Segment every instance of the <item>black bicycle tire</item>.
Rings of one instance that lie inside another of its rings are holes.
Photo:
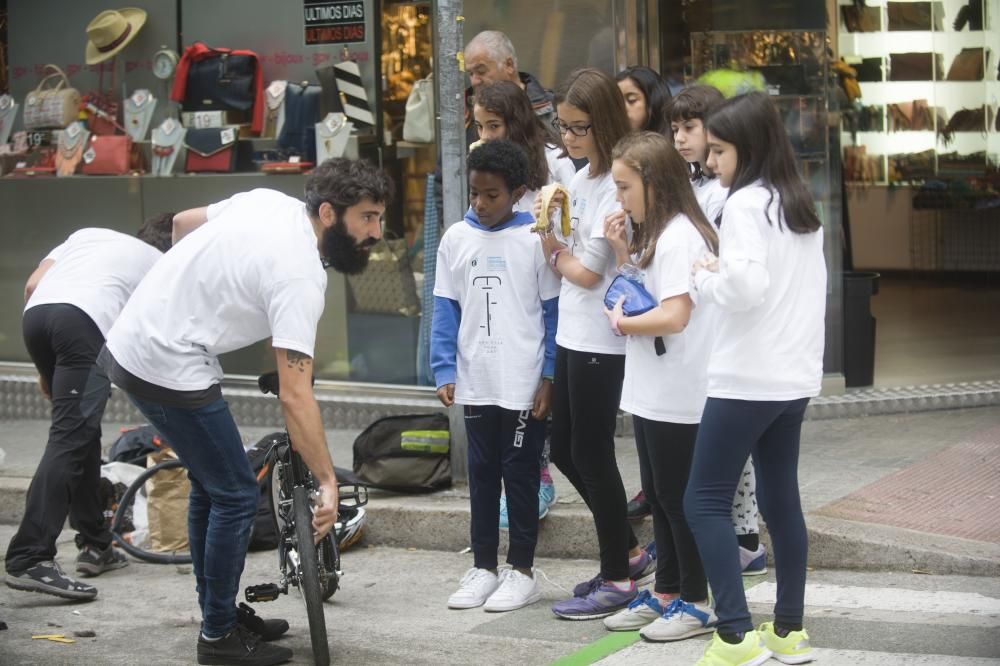
[[[332,529],[321,541],[321,544],[327,544],[324,549],[332,549],[333,567],[328,567],[326,562],[320,563],[327,571],[327,581],[322,590],[322,598],[324,602],[330,599],[336,592],[339,588],[339,577],[336,571],[336,567],[339,562],[339,547]]]
[[[160,471],[168,469],[183,467],[181,460],[169,459],[147,469],[140,474],[126,490],[119,502],[111,524],[111,532],[116,543],[128,554],[143,561],[160,564],[190,564],[192,560],[190,554],[182,555],[157,553],[145,550],[127,542],[120,533],[121,527],[127,507],[133,503],[135,495],[148,479]]]
[[[322,596],[323,591],[320,586],[318,553],[313,540],[312,515],[308,488],[304,486],[296,486],[293,490],[293,499],[296,541],[300,564],[299,590],[305,601],[314,661],[317,666],[329,666],[330,658]]]

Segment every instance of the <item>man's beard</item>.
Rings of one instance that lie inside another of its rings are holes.
[[[321,240],[321,254],[325,265],[345,274],[358,274],[366,268],[369,258],[369,250],[378,240],[369,237],[359,244],[347,231],[343,219],[339,219],[331,226],[324,230]]]

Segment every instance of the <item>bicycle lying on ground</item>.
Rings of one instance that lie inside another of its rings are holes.
[[[338,537],[357,538],[356,534],[335,534],[333,529],[316,545],[312,527],[313,501],[319,496],[318,485],[285,431],[270,437],[263,465],[271,491],[269,495],[270,511],[278,536],[279,582],[250,586],[245,589],[245,599],[251,603],[273,601],[293,587],[298,588],[306,608],[314,660],[317,666],[328,666],[330,660],[323,603],[338,590],[341,575]],[[150,553],[128,542],[121,533],[127,510],[132,505],[135,495],[151,477],[160,471],[182,467],[182,461],[171,459],[146,469],[127,489],[119,502],[112,523],[112,533],[119,546],[132,556],[154,563],[185,564],[192,562],[189,554]],[[349,529],[346,513],[358,510],[368,502],[367,487],[358,484],[340,483],[339,487],[339,508],[342,515],[338,523],[343,531]],[[258,384],[262,393],[279,395],[278,373],[272,372],[259,377]]]

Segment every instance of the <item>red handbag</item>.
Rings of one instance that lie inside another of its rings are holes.
[[[233,127],[220,128],[188,129],[184,140],[186,148],[186,171],[191,173],[204,172],[214,172],[229,173],[235,170],[237,151],[238,127]]]
[[[83,159],[82,173],[86,175],[124,175],[129,172],[132,152],[132,139],[126,135],[99,135],[90,137],[87,148],[84,152]]]

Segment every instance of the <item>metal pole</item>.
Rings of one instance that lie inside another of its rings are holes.
[[[465,80],[462,0],[436,0],[434,39],[436,96],[439,112],[439,150],[442,174],[444,224],[446,228],[462,219],[468,206],[467,199],[465,168],[466,149],[465,132]],[[467,482],[467,443],[462,406],[455,405],[449,411],[451,438],[451,460],[453,481]]]

